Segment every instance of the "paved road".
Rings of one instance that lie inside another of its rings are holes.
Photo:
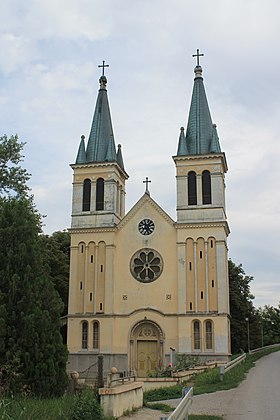
[[[237,388],[226,391],[219,391],[214,393],[201,395],[193,397],[193,403],[190,410],[190,414],[202,414],[223,415],[226,420],[280,420],[280,352],[276,352],[262,358],[257,362],[255,367],[251,369],[245,380]],[[155,410],[143,408],[131,416],[131,420],[159,420],[161,413]],[[168,400],[163,402],[176,407],[180,400]],[[128,419],[127,416],[121,419]]]

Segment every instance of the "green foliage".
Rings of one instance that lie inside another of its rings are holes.
[[[171,407],[170,405],[162,403],[146,403],[146,407],[149,408],[156,410],[158,410],[165,413],[170,413],[168,412],[174,411],[174,407]]]
[[[46,263],[49,269],[49,274],[52,279],[53,284],[59,295],[64,305],[61,315],[66,315],[68,312],[68,300],[69,278],[70,252],[70,234],[66,231],[58,231],[49,236],[44,234],[42,237],[43,245],[46,250]]]
[[[12,136],[9,138],[5,135],[0,138],[0,194],[13,192],[20,195],[25,193],[29,190],[26,183],[30,177],[26,170],[19,165],[23,158],[22,154],[22,150],[24,146],[24,143],[20,143],[17,136]]]
[[[258,311],[260,318],[260,324],[262,336],[262,341],[264,346],[280,343],[280,304],[277,308],[269,305],[265,305],[263,309],[261,307]]]
[[[250,283],[254,277],[246,275],[241,265],[235,265],[230,259],[228,263],[229,273],[229,291],[230,303],[231,325],[231,350],[233,354],[241,352],[243,350],[248,351],[248,339],[247,324],[246,317],[249,321],[250,331],[250,349],[260,347],[260,332],[259,318],[256,310],[253,305],[252,301],[254,298],[250,291]]]
[[[180,398],[182,395],[182,385],[173,385],[175,386],[156,388],[158,389],[153,389],[148,391],[144,391],[144,401],[145,403],[155,401],[159,401],[171,399],[176,398]]]
[[[75,397],[73,409],[71,416],[71,420],[93,420],[91,419],[100,420],[104,419],[100,405],[98,402],[94,393],[92,390],[85,390]]]
[[[67,351],[62,342],[62,338],[59,331],[60,327],[59,315],[62,309],[62,303],[53,285],[47,269],[45,251],[40,234],[41,230],[40,217],[35,209],[31,198],[21,196],[1,198],[0,203],[0,311],[1,316],[0,329],[1,340],[0,355],[0,366],[8,366],[0,382],[3,391],[10,393],[28,391],[41,396],[59,395],[63,393],[68,382],[65,370],[67,358]]]
[[[60,398],[45,399],[33,398],[19,398],[15,397],[11,398],[3,398],[0,402],[0,419],[10,420],[34,420],[38,419],[51,420],[65,420],[70,419],[72,409],[74,401],[73,396],[66,395]]]
[[[181,353],[177,353],[176,355],[175,366],[175,370],[178,371],[182,370],[186,370],[193,367],[197,366],[199,363],[199,358],[192,356],[188,355],[190,354]]]

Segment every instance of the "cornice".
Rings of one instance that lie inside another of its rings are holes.
[[[220,153],[216,153],[204,155],[192,155],[176,156],[172,156],[173,159],[176,164],[176,161],[181,161],[208,160],[213,160],[213,158],[221,158],[224,166],[224,171],[227,172],[228,170],[228,168],[225,153],[224,152]]]
[[[112,167],[116,167],[119,172],[122,173],[126,180],[127,178],[128,180],[129,176],[126,171],[121,168],[117,162],[91,162],[93,163],[77,164],[71,164],[69,165],[73,170],[78,169],[91,168],[95,167],[105,168]]]

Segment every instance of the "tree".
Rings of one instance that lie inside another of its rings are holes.
[[[280,303],[278,307],[279,308],[268,305],[265,305],[264,308],[259,308],[260,322],[261,323],[262,341],[264,346],[274,344],[280,343]]]
[[[47,259],[46,246],[41,233],[41,217],[35,208],[32,197],[29,196],[27,182],[30,177],[26,170],[21,168],[23,143],[19,143],[16,136],[9,139],[4,135],[0,140],[0,389],[10,392],[19,392],[27,389],[36,395],[46,396],[59,395],[63,393],[68,381],[66,373],[67,349],[63,344],[60,332],[60,315],[63,309],[63,305],[58,293],[54,288]]]
[[[31,198],[23,197],[8,197],[1,200],[0,211],[0,311],[1,318],[0,329],[1,338],[0,361],[2,368],[2,385],[12,391],[28,388],[35,394],[44,396],[59,395],[64,391],[68,380],[65,371],[67,356],[67,351],[62,342],[62,338],[59,331],[60,327],[59,317],[62,310],[62,303],[48,273],[48,268],[45,263],[46,259],[45,252],[40,234],[41,230],[40,215],[36,212]],[[14,367],[12,378],[9,374],[10,366]]]
[[[20,143],[17,136],[12,136],[9,138],[5,135],[0,138],[0,196],[4,193],[8,193],[12,190],[17,194],[25,194],[28,190],[27,182],[30,178],[30,174],[24,169],[20,166],[20,162],[24,159],[21,153],[24,147],[24,143]]]
[[[243,350],[248,350],[248,346],[252,349],[260,346],[261,339],[260,318],[258,312],[254,307],[252,301],[254,298],[250,291],[250,283],[254,278],[245,274],[241,264],[237,266],[230,259],[228,263],[229,271],[229,291],[230,303],[231,325],[231,349],[232,353],[237,353]],[[248,325],[249,327],[249,344],[248,341]]]
[[[64,306],[63,310],[62,315],[66,315],[68,312],[68,300],[69,278],[70,252],[70,236],[69,232],[65,231],[58,231],[50,235],[43,235],[42,239],[44,243],[44,247],[46,248],[46,254],[47,262],[49,269],[49,273],[52,279],[54,286],[63,302]]]

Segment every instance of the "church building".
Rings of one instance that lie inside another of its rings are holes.
[[[174,138],[174,154],[173,159],[176,169],[176,198],[177,220],[173,220],[150,195],[147,178],[145,193],[127,213],[125,209],[126,185],[128,177],[120,144],[116,147],[107,93],[107,80],[104,74],[104,64],[90,133],[87,140],[82,136],[73,170],[73,192],[72,209],[68,328],[69,370],[81,371],[94,364],[99,354],[104,355],[104,367],[106,371],[115,366],[121,371],[135,371],[138,377],[145,377],[149,371],[163,368],[172,360],[175,353],[196,356],[204,360],[227,360],[230,353],[230,334],[227,237],[229,233],[225,205],[225,175],[227,168],[226,156],[221,150],[216,126],[212,121],[203,81],[198,50],[193,90],[186,130],[181,127],[178,144]]]

